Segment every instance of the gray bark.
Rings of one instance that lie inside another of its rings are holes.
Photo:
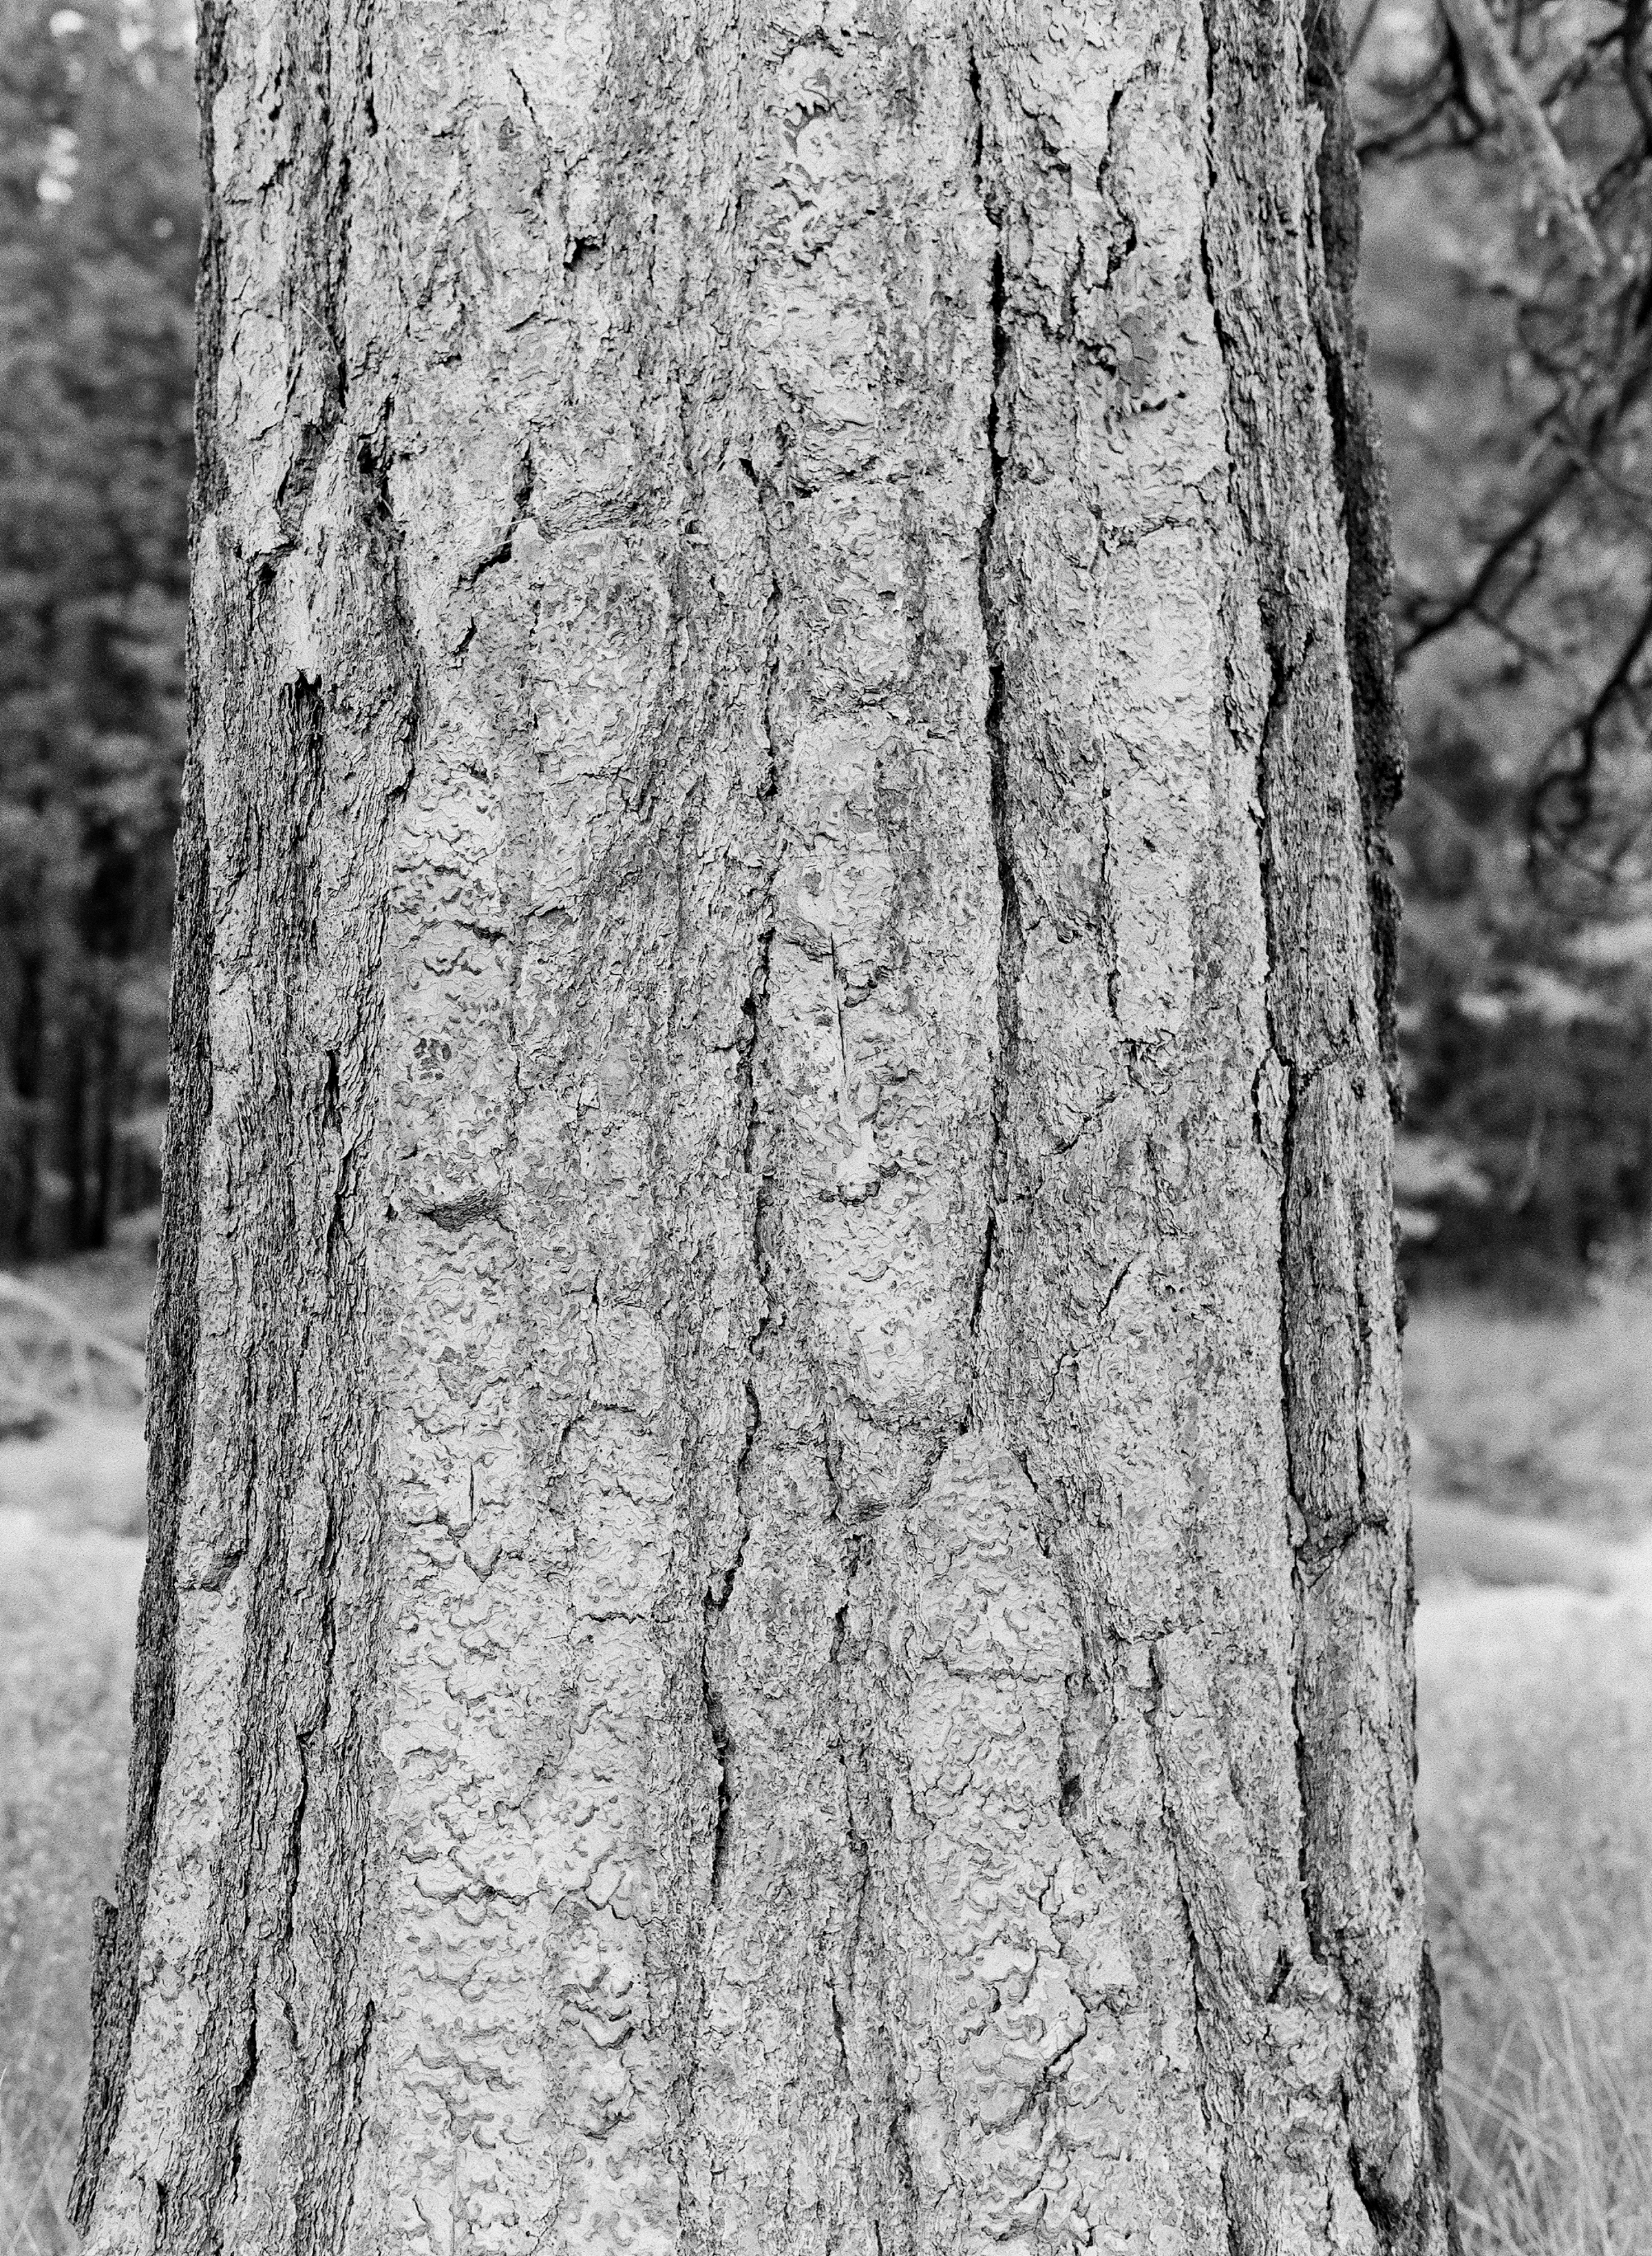
[[[195,553],[193,750],[180,856],[173,1107],[130,1848],[99,1958],[97,2044],[79,2191],[96,2252],[941,2256],[940,2251],[1435,2252],[1448,2240],[1412,1811],[1410,1589],[1388,1213],[1390,908],[1380,831],[1397,762],[1382,624],[1382,505],[1349,316],[1355,206],[1329,10],[1282,0],[212,0],[201,34],[209,180]]]

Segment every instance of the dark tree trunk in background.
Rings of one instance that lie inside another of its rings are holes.
[[[117,1209],[118,1126],[122,1108],[123,1049],[121,1006],[118,993],[119,963],[112,959],[102,967],[109,991],[99,1000],[96,1027],[96,1136],[94,1194],[88,1244],[96,1248],[108,1244],[111,1223]]]
[[[210,181],[188,777],[137,1740],[123,1900],[103,1929],[81,2200],[97,2252],[666,2252],[1434,2251],[1448,2240],[1412,1795],[1410,1599],[1388,1190],[1390,923],[1379,828],[1397,768],[1381,621],[1382,510],[1348,323],[1356,209],[1326,15],[1276,0],[920,0],[409,6],[217,0],[201,26]]]
[[[25,953],[18,962],[18,993],[11,1036],[11,1073],[15,1126],[10,1139],[13,1177],[9,1188],[9,1249],[14,1257],[26,1258],[34,1251],[39,1200],[44,1056],[43,968],[38,956]]]
[[[67,1029],[68,1054],[64,1070],[61,1110],[61,1138],[59,1153],[67,1183],[67,1234],[69,1245],[77,1249],[85,1246],[89,1186],[88,1119],[89,1090],[87,1067],[86,1026],[78,1012]]]

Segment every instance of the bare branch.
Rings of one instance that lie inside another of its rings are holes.
[[[1594,816],[1594,784],[1600,757],[1602,734],[1613,706],[1629,701],[1634,684],[1634,670],[1652,641],[1652,592],[1649,589],[1642,611],[1620,651],[1617,661],[1587,710],[1562,734],[1575,740],[1576,756],[1564,766],[1550,766],[1539,778],[1529,797],[1528,811],[1529,842],[1532,853],[1541,843],[1588,868],[1593,866],[1572,849]]]
[[[1549,222],[1555,223],[1588,272],[1599,273],[1605,264],[1605,254],[1569,164],[1484,0],[1441,0],[1442,8],[1469,64],[1483,81],[1494,102],[1501,126],[1527,171]]]
[[[1533,496],[1517,517],[1488,546],[1467,586],[1453,596],[1415,603],[1405,623],[1410,631],[1395,655],[1395,673],[1402,672],[1421,648],[1471,616],[1478,616],[1499,571],[1536,533],[1577,481],[1579,469],[1575,462],[1566,461],[1553,477]]]
[[[1643,50],[1648,22],[1648,0],[1627,0],[1621,27],[1623,73],[1626,88],[1648,141],[1652,141],[1652,86],[1649,82]]]

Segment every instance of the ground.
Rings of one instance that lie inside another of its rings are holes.
[[[1421,1598],[1418,1610],[1419,1815],[1430,1891],[1430,1925],[1444,1998],[1447,2083],[1459,2208],[1469,2256],[1636,2256],[1652,2248],[1652,1292],[1605,1281],[1569,1313],[1534,1316],[1475,1299],[1440,1297],[1418,1305],[1406,1336]]]
[[[1568,1314],[1513,1314],[1483,1300],[1436,1296],[1415,1308],[1405,1341],[1417,1520],[1420,1814],[1444,2004],[1454,2157],[1468,2256],[1652,2256],[1652,1293],[1606,1283]],[[74,2245],[63,2213],[84,2074],[90,1902],[112,1888],[123,1803],[131,1625],[141,1562],[143,1439],[110,1364],[53,1430],[28,1439],[25,1418],[0,1443],[0,2256],[57,2256]],[[141,1339],[146,1282],[141,1260],[121,1255],[32,1273],[31,1280],[114,1343]],[[0,1342],[0,1368],[45,1369],[39,1337]],[[40,1319],[0,1307],[0,1329]]]

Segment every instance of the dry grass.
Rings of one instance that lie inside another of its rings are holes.
[[[1418,1617],[1420,1807],[1445,2020],[1454,2164],[1469,2256],[1652,2256],[1652,1540],[1627,1562],[1640,1572],[1637,1596],[1607,1598],[1575,1594],[1636,1580],[1603,1539],[1652,1522],[1652,1299],[1615,1293],[1580,1320],[1512,1316],[1463,1301],[1420,1307],[1408,1338],[1409,1395],[1421,1432],[1419,1545],[1430,1587]],[[0,2256],[61,2256],[75,2245],[62,2211],[83,2091],[91,1901],[112,1886],[123,1805],[130,1629],[140,1562],[141,1446],[133,1425],[104,1421],[0,1448]],[[1522,1581],[1574,1586],[1523,1590],[1471,1587]]]
[[[1443,1500],[1418,1495],[1414,1501],[1414,1556],[1418,1585],[1425,1592],[1446,1588],[1557,1586],[1603,1594],[1612,1590],[1620,1578],[1625,1557],[1620,1547],[1607,1545],[1572,1527],[1523,1520],[1466,1501]]]
[[[1408,1408],[1413,1422],[1418,1563],[1425,1593],[1418,1615],[1420,1814],[1444,2013],[1454,2175],[1468,2256],[1652,2256],[1652,1294],[1610,1284],[1570,1315],[1517,1314],[1468,1301],[1425,1302],[1415,1311],[1406,1340]]]
[[[94,1529],[74,1533],[50,1529],[31,1512],[0,1510],[0,2248],[9,2256],[55,2256],[76,2245],[62,2211],[78,2130],[89,2037],[88,1999],[92,1900],[112,1890],[123,1813],[131,1634],[142,1546]]]
[[[1652,1622],[1641,1604],[1537,1591],[1430,1597],[1419,1613],[1420,1815],[1445,2022],[1448,2095],[1459,2210],[1469,2256],[1639,2256],[1652,2250]]]
[[[1652,1527],[1652,1292],[1603,1281],[1587,1303],[1570,1314],[1520,1314],[1473,1300],[1443,1298],[1417,1303],[1405,1337],[1406,1390],[1417,1488],[1443,1499],[1470,1498],[1499,1513],[1563,1523],[1608,1537],[1627,1538]]]
[[[77,2245],[63,2210],[78,2133],[89,2041],[89,1956],[93,1900],[112,1892],[123,1820],[133,1620],[142,1554],[144,1444],[137,1414],[71,1414],[37,1439],[0,1443],[0,2256],[55,2256]],[[153,1267],[141,1249],[123,1248],[32,1271],[26,1286],[61,1301],[103,1334],[142,1349]],[[6,1304],[8,1369],[26,1356],[27,1313]]]
[[[10,1441],[0,1446],[0,1512],[25,1512],[49,1533],[72,1534],[96,1529],[109,1534],[140,1536],[144,1528],[145,1456],[143,1434],[136,1418],[87,1417],[67,1422],[39,1439]]]

